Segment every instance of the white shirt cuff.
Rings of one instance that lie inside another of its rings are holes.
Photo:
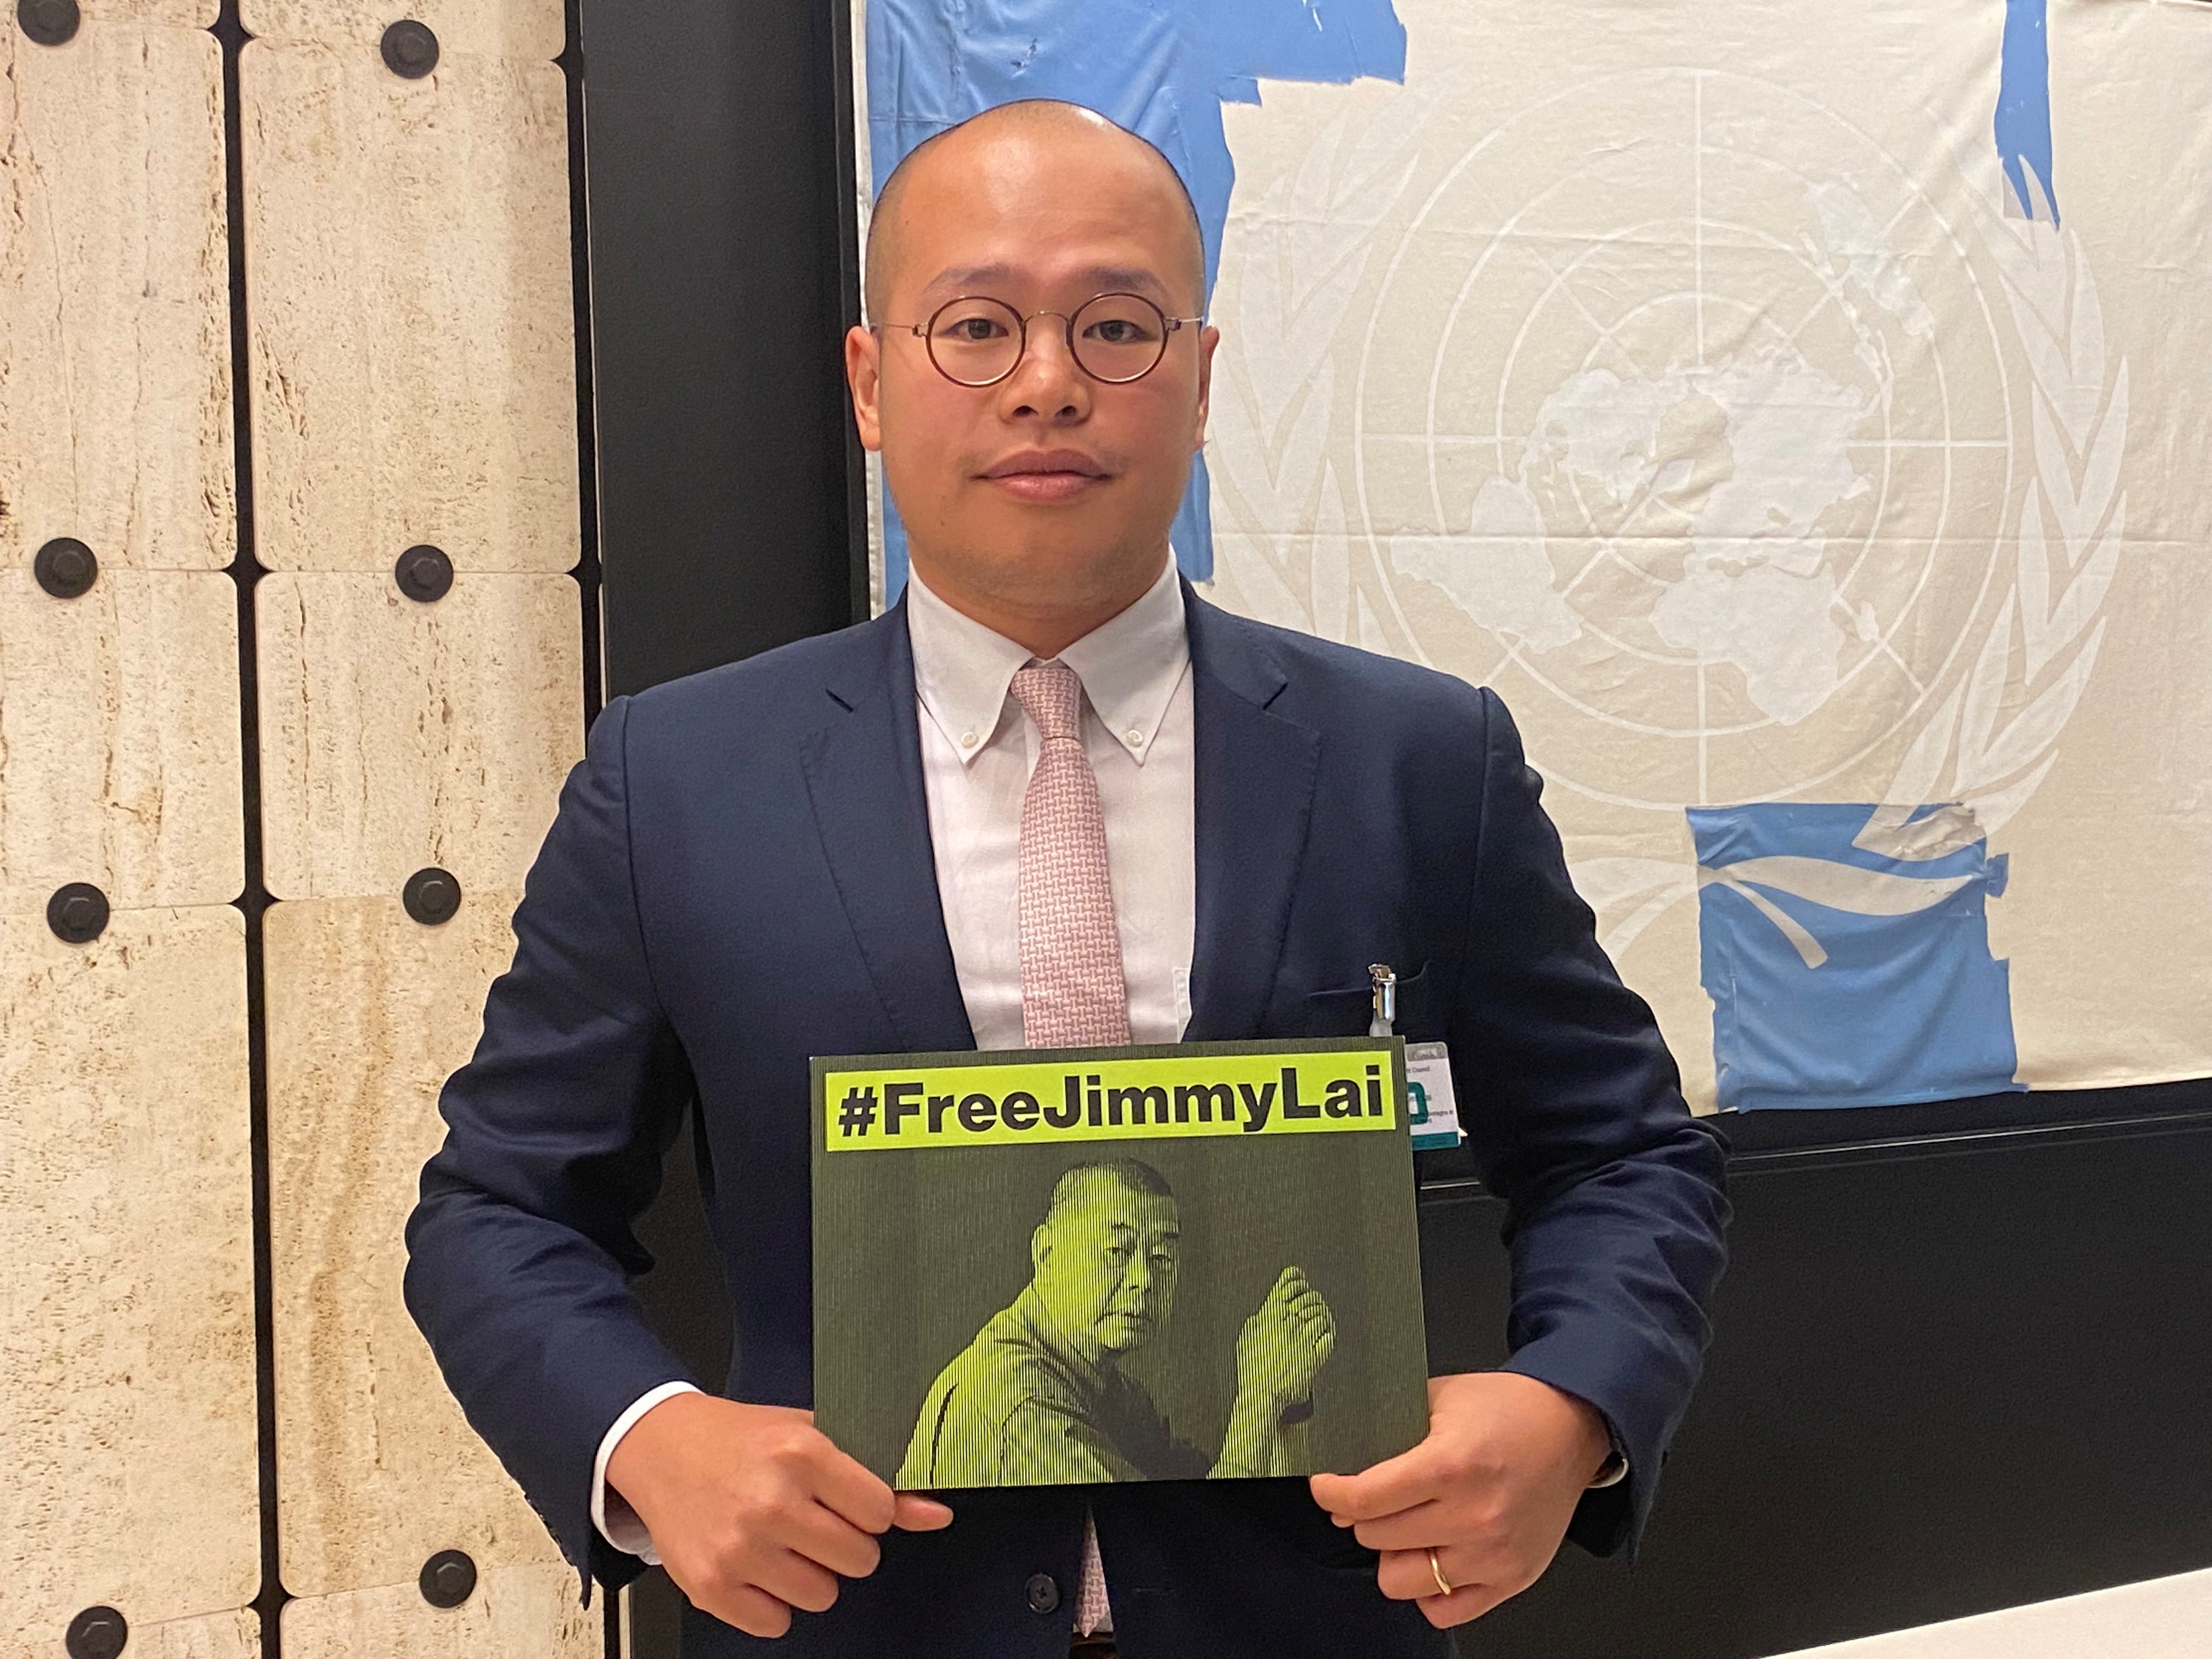
[[[1630,1471],[1626,1454],[1616,1437],[1613,1442],[1610,1455],[1595,1476],[1589,1483],[1587,1490],[1601,1490],[1619,1485],[1626,1479]]]
[[[673,1381],[654,1388],[640,1397],[615,1420],[601,1441],[595,1458],[591,1498],[591,1518],[597,1530],[617,1550],[638,1557],[648,1565],[660,1565],[648,1530],[629,1504],[606,1485],[606,1470],[612,1454],[623,1436],[650,1409],[675,1395],[703,1392],[689,1382]]]

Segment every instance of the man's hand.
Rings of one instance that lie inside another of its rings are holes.
[[[632,1507],[648,1530],[670,1577],[700,1609],[753,1636],[777,1637],[789,1630],[793,1608],[822,1613],[836,1601],[840,1579],[872,1573],[880,1556],[876,1535],[894,1526],[910,1530],[936,1529],[951,1522],[945,1505],[919,1495],[899,1493],[830,1442],[804,1410],[742,1404],[700,1393],[673,1395],[647,1412],[621,1438],[607,1464],[607,1484]]]
[[[1358,1475],[1316,1474],[1310,1481],[1315,1500],[1369,1547],[1382,1552],[1377,1577],[1387,1597],[1416,1601],[1431,1624],[1444,1628],[1476,1619],[1535,1582],[1556,1554],[1579,1498],[1611,1452],[1605,1421],[1593,1407],[1542,1382],[1514,1373],[1488,1372],[1432,1378],[1429,1383],[1431,1430],[1422,1443]],[[1432,1548],[1452,1594],[1440,1595],[1428,1552]]]
[[[1275,1400],[1279,1407],[1304,1401],[1310,1395],[1319,1370],[1333,1352],[1335,1336],[1333,1316],[1324,1299],[1296,1266],[1285,1268],[1255,1313],[1244,1322],[1236,1346],[1238,1395]]]

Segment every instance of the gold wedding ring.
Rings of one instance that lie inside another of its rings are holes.
[[[1427,1548],[1426,1553],[1435,1582],[1440,1595],[1448,1597],[1454,1594],[1454,1587],[1447,1579],[1442,1570],[1437,1549],[1432,1547]]]

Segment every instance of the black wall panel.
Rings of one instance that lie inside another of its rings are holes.
[[[582,0],[580,22],[606,684],[611,696],[852,621],[857,496],[850,472],[840,355],[850,281],[851,162],[842,110],[842,7],[789,0]]]
[[[620,695],[848,623],[866,607],[858,472],[841,378],[842,334],[855,292],[842,5],[775,0],[571,0],[574,55],[580,60],[594,443],[605,694]],[[649,1311],[678,1352],[705,1376],[722,1374],[731,1337],[718,1261],[705,1230],[688,1139],[671,1155],[667,1188],[641,1231],[661,1266],[639,1285]],[[672,1659],[677,1650],[677,1593],[656,1571],[630,1598],[634,1659]]]

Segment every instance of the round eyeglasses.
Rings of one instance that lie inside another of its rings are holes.
[[[969,295],[949,300],[920,324],[884,323],[877,327],[909,332],[923,340],[932,363],[944,377],[963,386],[985,388],[1012,376],[1025,354],[1027,322],[1050,316],[1063,320],[1071,359],[1091,379],[1108,384],[1125,384],[1144,378],[1164,359],[1172,334],[1204,319],[1170,317],[1152,300],[1133,293],[1110,292],[1092,296],[1070,314],[1042,310],[1024,317],[1010,304],[988,296]]]

